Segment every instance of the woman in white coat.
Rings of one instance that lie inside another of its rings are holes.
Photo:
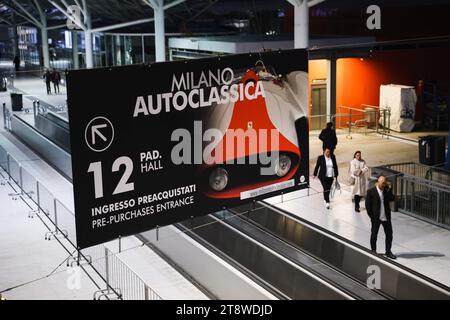
[[[354,159],[350,163],[350,175],[354,180],[354,184],[352,192],[352,196],[354,196],[355,210],[356,212],[360,212],[360,202],[361,198],[366,196],[367,190],[367,186],[368,182],[367,175],[369,169],[366,164],[361,155],[361,151],[356,151],[354,154]]]

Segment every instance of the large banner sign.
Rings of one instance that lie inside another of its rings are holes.
[[[308,135],[308,94],[307,54],[305,50],[286,51],[229,56],[189,61],[182,61],[135,66],[73,71],[68,74],[68,97],[76,220],[77,243],[80,249],[120,237],[133,234],[259,199],[307,187],[309,174]]]

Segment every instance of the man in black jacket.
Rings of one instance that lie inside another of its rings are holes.
[[[372,251],[376,253],[377,236],[379,231],[380,223],[383,226],[386,238],[386,256],[392,259],[396,259],[396,257],[391,251],[393,237],[393,233],[391,219],[391,212],[389,203],[395,200],[395,198],[386,182],[386,178],[383,176],[379,176],[376,187],[371,188],[367,192],[365,203],[367,212],[371,220],[372,225],[370,243]]]
[[[329,148],[333,154],[337,144],[337,138],[335,130],[333,130],[333,122],[328,122],[326,128],[322,130],[319,136],[319,138],[323,143],[322,149],[323,148],[324,152],[326,148]]]
[[[335,156],[331,152],[330,148],[325,148],[324,154],[318,157],[316,165],[314,170],[313,177],[316,178],[317,174],[321,183],[323,187],[324,193],[323,192],[325,204],[327,209],[330,209],[330,201],[329,196],[332,185],[335,177],[337,179],[339,173],[337,164]]]

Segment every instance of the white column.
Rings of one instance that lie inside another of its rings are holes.
[[[41,29],[41,34],[42,48],[42,52],[44,68],[50,68],[49,45],[48,47],[48,32],[45,24]]]
[[[86,64],[86,68],[93,68],[93,58],[92,39],[92,34],[90,30],[86,30],[85,33],[85,54],[86,58],[85,60]]]
[[[13,44],[13,60],[16,55],[18,56],[19,54],[19,39],[17,30],[16,19],[16,15],[14,11],[12,13],[12,23],[11,27],[13,32],[13,40],[12,38]]]
[[[308,48],[309,44],[309,10],[307,0],[296,0],[294,6],[294,44],[295,48]]]
[[[77,31],[72,31],[71,35],[72,37],[72,43],[73,61],[73,69],[79,69],[79,65],[78,48],[78,42]]]
[[[165,46],[165,34],[164,11],[164,0],[155,0],[157,7],[154,8],[154,15],[155,37],[155,48],[156,62],[161,62],[166,61]]]
[[[123,58],[122,55],[122,38],[120,35],[116,35],[114,36],[115,40],[115,65],[120,66],[122,65]]]
[[[84,14],[85,12],[84,20],[86,25],[85,36],[85,56],[86,68],[93,68],[93,58],[92,37],[92,26],[91,15],[89,9],[85,0],[83,0]]]

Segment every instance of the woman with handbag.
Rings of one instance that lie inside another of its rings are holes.
[[[323,187],[324,192],[323,193],[325,205],[327,209],[330,209],[330,192],[335,178],[337,179],[339,173],[337,164],[336,159],[334,154],[332,154],[330,148],[325,148],[324,154],[318,157],[316,165],[314,170],[313,177],[314,179],[318,176],[321,183]]]
[[[354,159],[350,163],[350,169],[349,182],[353,185],[352,196],[354,196],[355,210],[356,212],[360,212],[360,202],[361,198],[366,196],[367,190],[367,179],[366,175],[369,170],[365,162],[362,158],[361,151],[356,151],[354,154]]]

